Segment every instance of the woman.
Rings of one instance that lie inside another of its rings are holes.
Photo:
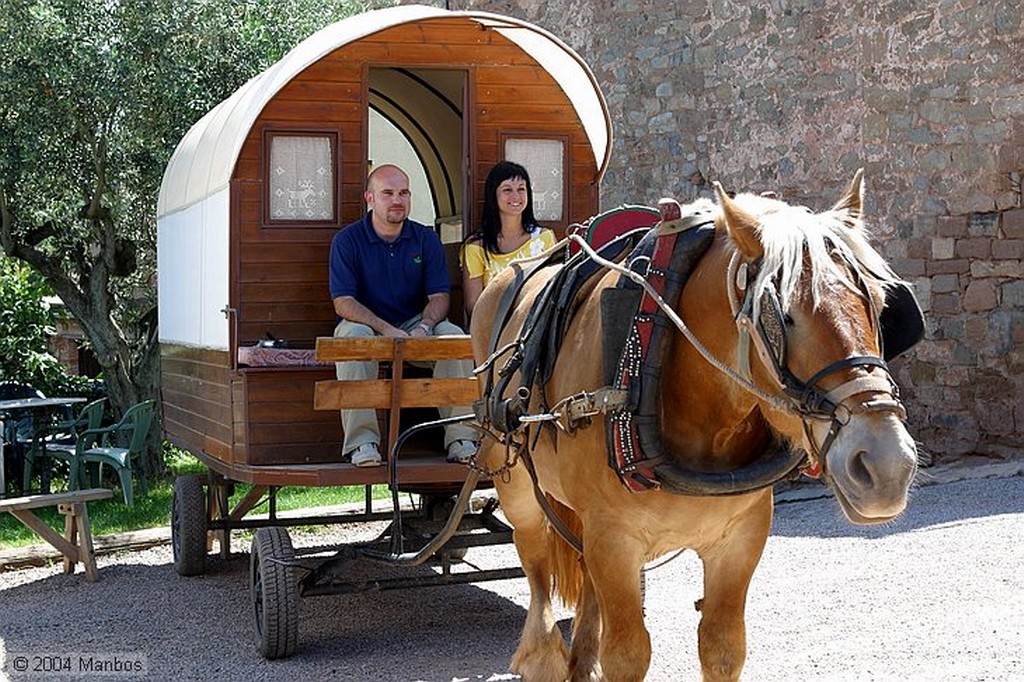
[[[555,234],[549,229],[540,227],[534,218],[532,188],[528,174],[524,166],[503,160],[492,168],[486,180],[481,228],[467,239],[460,254],[463,276],[463,292],[466,311],[469,316],[483,289],[491,279],[516,259],[537,255],[556,244]]]

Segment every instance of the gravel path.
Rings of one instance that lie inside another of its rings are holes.
[[[937,484],[916,490],[908,514],[887,527],[864,529],[845,524],[833,500],[820,499],[778,504],[773,534],[752,585],[748,609],[748,657],[744,680],[922,680],[1024,680],[1024,476]],[[237,555],[228,561],[212,558],[206,575],[182,579],[172,570],[168,547],[99,558],[101,582],[88,585],[80,573],[64,577],[57,566],[0,573],[0,659],[0,680],[84,679],[80,676],[20,675],[12,671],[13,655],[48,656],[126,654],[145,661],[148,675],[110,679],[253,681],[262,680],[311,680],[454,681],[519,679],[505,672],[523,621],[528,595],[523,579],[462,586],[302,599],[299,653],[289,660],[270,662],[261,659],[250,639],[247,556]],[[648,574],[647,614],[655,651],[648,680],[698,680],[695,601],[701,594],[700,566],[690,552]],[[469,561],[496,566],[514,565],[516,555],[510,547],[470,550]],[[569,613],[559,613],[565,630],[569,629]]]

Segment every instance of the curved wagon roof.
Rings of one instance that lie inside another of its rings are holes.
[[[465,11],[454,12],[438,8],[413,5],[376,10],[348,18],[325,27],[302,42],[267,70],[256,76],[209,112],[189,130],[176,149],[165,172],[158,200],[157,217],[163,217],[192,206],[228,186],[241,149],[252,126],[273,96],[299,73],[332,51],[383,30],[404,24],[437,18],[460,18],[498,32],[533,58],[554,78],[574,107],[599,166],[598,178],[603,174],[609,160],[611,141],[611,125],[606,103],[590,68],[569,46],[543,29],[521,21],[490,13]]]

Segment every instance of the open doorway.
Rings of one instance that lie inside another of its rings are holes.
[[[411,219],[436,228],[445,248],[452,290],[449,318],[458,324],[463,324],[461,281],[458,258],[458,248],[467,232],[467,205],[468,133],[465,128],[468,72],[463,69],[434,69],[375,67],[369,70],[368,115],[368,154],[370,167],[387,162],[397,164],[409,174],[412,196]]]
[[[369,159],[371,164],[396,163],[409,173],[413,197],[411,218],[425,224],[436,226],[444,243],[461,241],[463,234],[466,156],[463,112],[467,77],[466,70],[390,68],[371,68],[369,74]]]

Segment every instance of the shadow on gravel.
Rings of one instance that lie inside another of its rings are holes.
[[[165,551],[159,565],[100,562],[100,582],[88,585],[81,574],[65,576],[52,566],[53,575],[2,591],[0,602],[0,652],[41,656],[65,656],[82,653],[144,655],[149,679],[172,680],[368,680],[513,680],[505,673],[525,617],[525,609],[500,594],[472,585],[462,585],[304,598],[300,602],[299,650],[292,659],[268,662],[260,656],[251,638],[248,555],[237,555],[226,561],[211,556],[207,573],[187,579],[176,575]],[[490,582],[520,585],[514,589],[525,590],[524,580]],[[37,675],[23,679],[61,679],[61,675]]]
[[[792,537],[858,537],[869,539],[923,530],[940,525],[955,524],[968,524],[973,519],[1003,514],[1024,512],[1024,477],[1018,477],[964,480],[912,489],[907,510],[894,521],[877,526],[855,526],[846,520],[836,500],[832,498],[777,503],[772,535]],[[1000,494],[992,494],[998,487]]]

